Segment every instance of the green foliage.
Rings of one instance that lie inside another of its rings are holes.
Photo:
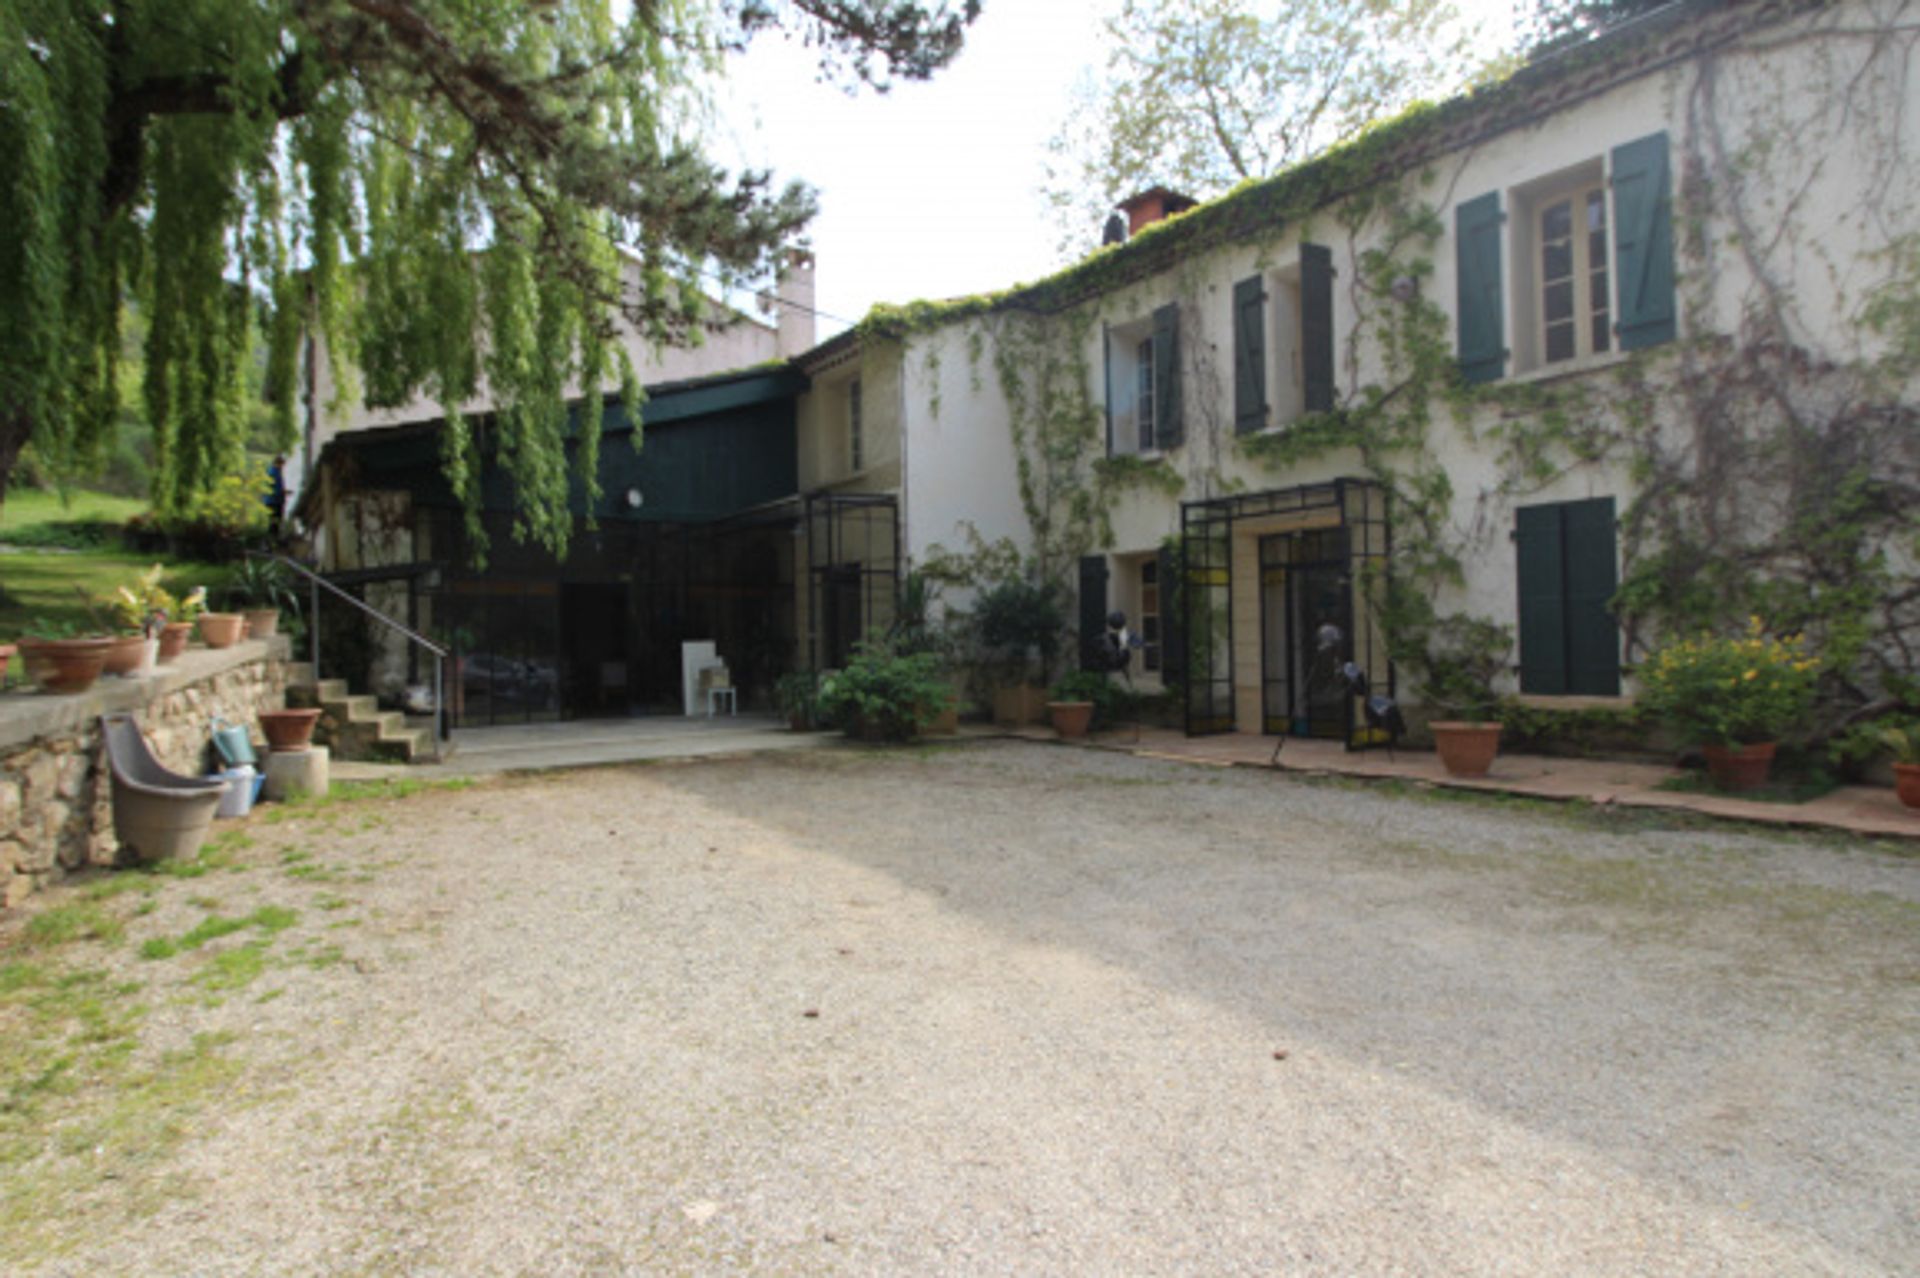
[[[971,633],[977,650],[986,662],[1003,670],[1010,678],[1045,680],[1056,665],[1068,635],[1066,612],[1061,590],[1049,582],[1015,576],[998,582],[979,592],[970,615]]]
[[[793,722],[809,728],[819,722],[820,714],[819,702],[820,684],[818,673],[810,671],[795,671],[782,675],[774,685],[773,694],[776,707],[781,714]]]
[[[290,616],[299,614],[301,607],[300,593],[295,589],[291,572],[278,560],[259,557],[250,557],[241,561],[229,575],[225,596],[229,606],[262,609],[272,608]]]
[[[878,632],[857,643],[845,668],[821,680],[819,703],[821,713],[857,735],[874,735],[884,740],[904,741],[912,738],[941,715],[952,692],[938,655],[930,652],[901,653],[896,651]]]
[[[1623,708],[1594,707],[1571,710],[1547,708],[1511,697],[1501,699],[1491,717],[1501,723],[1503,747],[1519,753],[1567,754],[1580,757],[1609,755],[1632,749],[1643,742],[1648,717],[1637,703]]]
[[[1744,635],[1729,637],[1706,635],[1677,642],[1657,650],[1637,672],[1642,686],[1641,701],[1649,712],[1670,722],[1687,740],[1706,744],[1733,745],[1775,741],[1804,724],[1813,705],[1820,660],[1805,653],[1800,638],[1769,638],[1760,619],[1754,617]]]
[[[1453,7],[1439,0],[1383,5],[1370,0],[1313,0],[1276,7],[1243,0],[1127,0],[1105,24],[1111,52],[1105,78],[1081,88],[1066,123],[1052,140],[1047,194],[1062,222],[1063,245],[1084,252],[1099,233],[1102,219],[1117,201],[1159,184],[1201,197],[1216,196],[1245,181],[1269,177],[1418,99],[1450,90],[1474,77],[1477,69],[1463,31],[1447,26]]]
[[[253,428],[253,380],[261,367],[278,447],[292,440],[300,337],[324,336],[338,386],[382,407],[424,392],[448,411],[442,458],[455,493],[477,503],[480,437],[458,410],[484,376],[496,401],[488,447],[519,488],[517,532],[563,552],[569,531],[566,385],[634,384],[613,324],[616,311],[652,342],[690,341],[716,318],[700,277],[711,270],[729,285],[764,275],[814,210],[812,193],[754,172],[729,178],[689,140],[720,52],[780,26],[808,40],[829,72],[859,82],[924,78],[956,56],[979,0],[831,1],[779,7],[736,0],[619,4],[612,0],[417,0],[404,4],[189,0],[104,7],[86,0],[13,0],[0,8],[0,227],[0,492],[28,440],[50,474],[69,477],[100,456],[120,409],[121,318],[131,297],[147,327],[140,392],[153,439],[155,507],[166,518],[189,517],[192,501],[238,468]],[[599,438],[598,397],[590,394],[572,446],[574,472],[593,495]]]
[[[1103,672],[1081,670],[1069,673],[1054,685],[1050,694],[1052,701],[1090,701],[1094,707],[1091,724],[1092,730],[1104,730],[1120,720],[1129,710],[1128,692]]]
[[[1920,721],[1910,721],[1902,725],[1882,727],[1879,738],[1897,763],[1908,765],[1920,765]]]

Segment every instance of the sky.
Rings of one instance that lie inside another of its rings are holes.
[[[823,340],[860,319],[874,303],[942,298],[998,289],[1046,275],[1058,266],[1056,230],[1041,194],[1047,143],[1067,115],[1072,84],[1104,57],[1097,41],[1100,20],[1119,0],[988,0],[958,60],[927,83],[897,85],[885,96],[865,88],[855,95],[817,80],[817,64],[806,48],[777,36],[763,37],[730,64],[710,145],[714,158],[725,165],[771,168],[780,179],[798,178],[819,190],[820,212],[809,232],[816,259],[817,338]],[[1455,0],[1465,19],[1479,22],[1496,47],[1512,29],[1521,0]]]

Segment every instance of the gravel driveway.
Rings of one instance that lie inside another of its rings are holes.
[[[897,1273],[1676,1274],[1911,1273],[1920,1247],[1920,860],[1870,845],[1647,826],[1040,746],[991,743],[901,754],[848,750],[553,775],[255,821],[242,872],[167,886],[111,962],[158,982],[132,947],[190,926],[215,891],[226,914],[280,904],[299,916],[267,953],[283,957],[240,998],[155,998],[145,1052],[220,1032],[234,1073],[178,1110],[191,1128],[148,1158],[125,1158],[64,1196],[58,1239],[0,1239],[4,1269],[70,1273]],[[220,951],[215,944],[164,962],[183,974]]]

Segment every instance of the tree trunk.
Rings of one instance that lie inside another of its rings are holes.
[[[32,434],[33,421],[26,408],[9,406],[0,412],[0,514],[4,514],[6,498],[13,471],[22,449]]]

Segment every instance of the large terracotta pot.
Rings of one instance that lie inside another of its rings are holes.
[[[164,626],[159,637],[159,648],[157,658],[158,664],[168,664],[177,658],[186,649],[194,627],[193,622],[174,622]]]
[[[1459,777],[1483,777],[1487,774],[1497,754],[1502,725],[1496,722],[1434,721],[1428,725],[1434,737],[1436,750],[1447,773]]]
[[[1053,701],[1046,704],[1053,728],[1062,739],[1081,739],[1087,735],[1095,705],[1090,701]]]
[[[308,748],[315,725],[322,712],[319,708],[268,710],[260,711],[258,717],[262,729],[267,738],[270,750],[276,752],[298,751]]]
[[[113,641],[106,638],[59,639],[40,639],[28,637],[20,640],[19,649],[28,673],[43,691],[59,694],[72,694],[87,691],[101,674],[106,654]]]
[[[1710,775],[1716,787],[1724,791],[1735,792],[1757,789],[1766,783],[1777,746],[1774,741],[1734,746],[1706,745],[1702,747]]]
[[[997,686],[992,692],[993,717],[997,724],[1016,726],[1046,722],[1046,690],[1033,684]]]
[[[246,622],[246,637],[257,639],[271,637],[277,634],[279,610],[275,608],[249,609],[242,612]]]
[[[0,689],[4,689],[8,685],[9,679],[9,667],[13,656],[17,649],[15,644],[0,644]]]
[[[1900,802],[1909,808],[1920,809],[1920,764],[1894,763],[1893,768],[1895,776],[1895,790]]]
[[[239,613],[218,613],[208,612],[200,614],[198,621],[201,637],[209,648],[220,649],[233,645],[242,638],[245,625],[245,616]]]
[[[103,668],[104,673],[125,676],[136,673],[143,664],[147,640],[141,635],[115,637],[110,641],[104,657]]]

